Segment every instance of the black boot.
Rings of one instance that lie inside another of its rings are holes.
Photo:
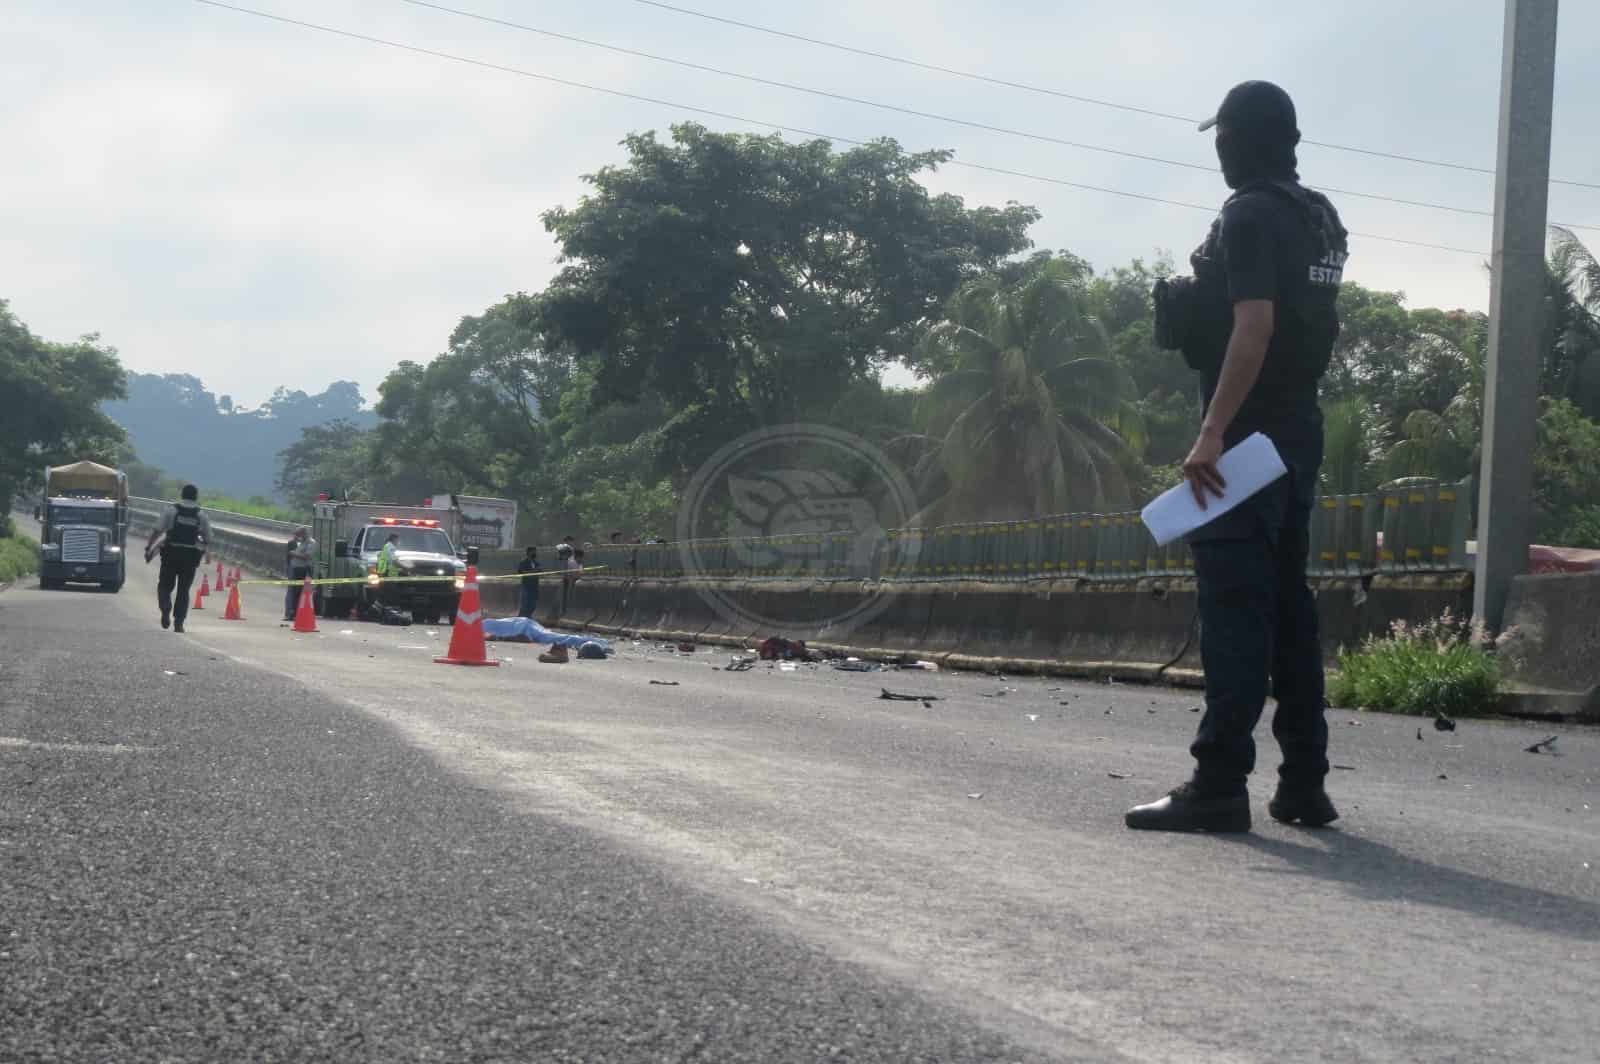
[[[1248,795],[1243,792],[1231,795],[1207,794],[1191,781],[1183,784],[1159,800],[1132,808],[1125,816],[1127,826],[1133,829],[1174,831],[1245,832],[1251,828],[1251,817]]]
[[[1313,786],[1297,786],[1280,781],[1276,791],[1268,806],[1269,815],[1277,821],[1288,824],[1297,822],[1310,827],[1322,827],[1338,819],[1339,814],[1320,783]]]

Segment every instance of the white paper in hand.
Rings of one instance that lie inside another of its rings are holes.
[[[1164,545],[1189,533],[1221,516],[1286,474],[1287,470],[1273,443],[1263,434],[1256,432],[1222,455],[1216,466],[1227,486],[1221,499],[1207,491],[1207,506],[1203,511],[1195,501],[1191,485],[1186,481],[1165,492],[1143,509],[1141,516],[1159,546]]]

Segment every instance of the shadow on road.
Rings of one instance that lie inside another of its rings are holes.
[[[1277,871],[1287,874],[1311,875],[1346,886],[1359,897],[1374,900],[1395,900],[1452,909],[1532,930],[1589,941],[1600,940],[1600,905],[1431,863],[1408,856],[1388,846],[1336,830],[1304,832],[1320,845],[1306,845],[1252,834],[1227,837],[1236,844],[1275,857],[1294,867]]]

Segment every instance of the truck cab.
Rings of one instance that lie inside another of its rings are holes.
[[[46,470],[46,495],[41,509],[40,586],[47,589],[62,588],[68,583],[94,583],[111,592],[119,591],[125,582],[126,564],[125,552],[128,515],[126,477],[120,471],[86,461]]]

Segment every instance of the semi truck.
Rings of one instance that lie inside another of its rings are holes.
[[[113,593],[122,589],[127,571],[125,553],[128,519],[128,478],[122,471],[90,461],[80,462],[46,469],[44,498],[41,508],[40,587],[57,590],[69,583],[94,583]]]
[[[359,581],[354,583],[324,585],[321,596],[323,616],[339,619],[356,607],[363,616],[384,608],[407,611],[418,623],[437,624],[443,619],[453,623],[465,574],[469,550],[461,545],[461,516],[459,510],[377,503],[325,500],[314,503],[312,533],[317,545],[313,566],[315,577]],[[377,576],[378,557],[390,535],[398,536],[396,557],[401,579],[384,581]],[[432,577],[408,583],[404,578]]]

